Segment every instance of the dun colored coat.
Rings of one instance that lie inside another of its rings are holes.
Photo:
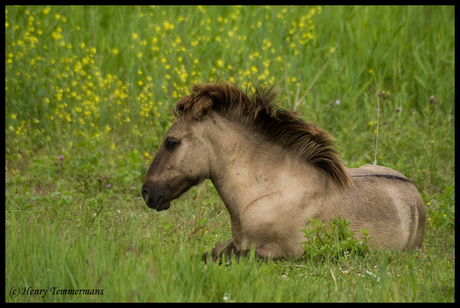
[[[211,250],[213,258],[222,254],[244,255],[253,247],[261,258],[281,259],[301,255],[304,250],[298,245],[305,240],[301,231],[310,221],[308,217],[321,219],[322,222],[328,222],[339,216],[354,223],[350,225],[358,238],[360,229],[367,229],[376,248],[390,246],[403,251],[407,248],[421,247],[425,230],[425,210],[423,201],[418,191],[411,181],[403,175],[387,167],[368,165],[354,169],[346,169],[333,146],[333,138],[325,131],[300,119],[298,114],[278,107],[273,101],[277,94],[273,89],[259,88],[247,95],[234,85],[227,83],[212,83],[192,86],[193,93],[179,100],[174,107],[175,121],[163,140],[147,173],[142,188],[142,194],[147,205],[159,211],[169,209],[171,201],[179,197],[191,187],[207,179],[211,180],[230,214],[232,238]]]

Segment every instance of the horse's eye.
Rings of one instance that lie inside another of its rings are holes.
[[[168,140],[166,144],[166,146],[168,149],[172,149],[174,147],[178,144],[178,142],[173,140]]]

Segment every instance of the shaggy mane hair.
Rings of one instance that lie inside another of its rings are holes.
[[[185,121],[189,122],[194,119],[200,119],[200,110],[206,105],[219,115],[241,126],[247,131],[256,133],[267,141],[279,145],[283,148],[295,154],[300,160],[313,165],[325,171],[337,183],[342,186],[347,186],[351,184],[351,179],[337,152],[334,148],[333,138],[329,133],[322,129],[306,122],[300,118],[298,113],[281,108],[274,101],[279,92],[272,87],[257,87],[246,94],[235,85],[227,82],[197,84],[191,88],[192,93],[176,102],[173,111],[174,118],[183,117]],[[208,103],[210,98],[212,102],[212,106]]]

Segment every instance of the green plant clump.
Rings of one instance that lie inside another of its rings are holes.
[[[364,257],[369,251],[368,241],[372,238],[368,236],[368,230],[360,230],[363,236],[360,239],[356,238],[353,230],[348,226],[352,223],[344,220],[340,217],[339,217],[328,223],[321,223],[320,219],[309,218],[311,222],[306,228],[301,231],[305,234],[306,241],[302,242],[303,248],[305,251],[303,258],[307,258],[311,260],[319,261],[328,260],[339,260],[341,257],[346,259],[352,256],[359,256]]]

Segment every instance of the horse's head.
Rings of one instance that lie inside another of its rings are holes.
[[[209,161],[208,154],[209,143],[203,135],[207,125],[205,119],[212,109],[212,100],[209,99],[197,105],[190,119],[179,116],[169,130],[159,148],[152,163],[149,168],[143,183],[142,190],[142,195],[148,207],[154,208],[158,211],[169,209],[171,201],[179,197],[190,188],[200,183],[209,176]]]

